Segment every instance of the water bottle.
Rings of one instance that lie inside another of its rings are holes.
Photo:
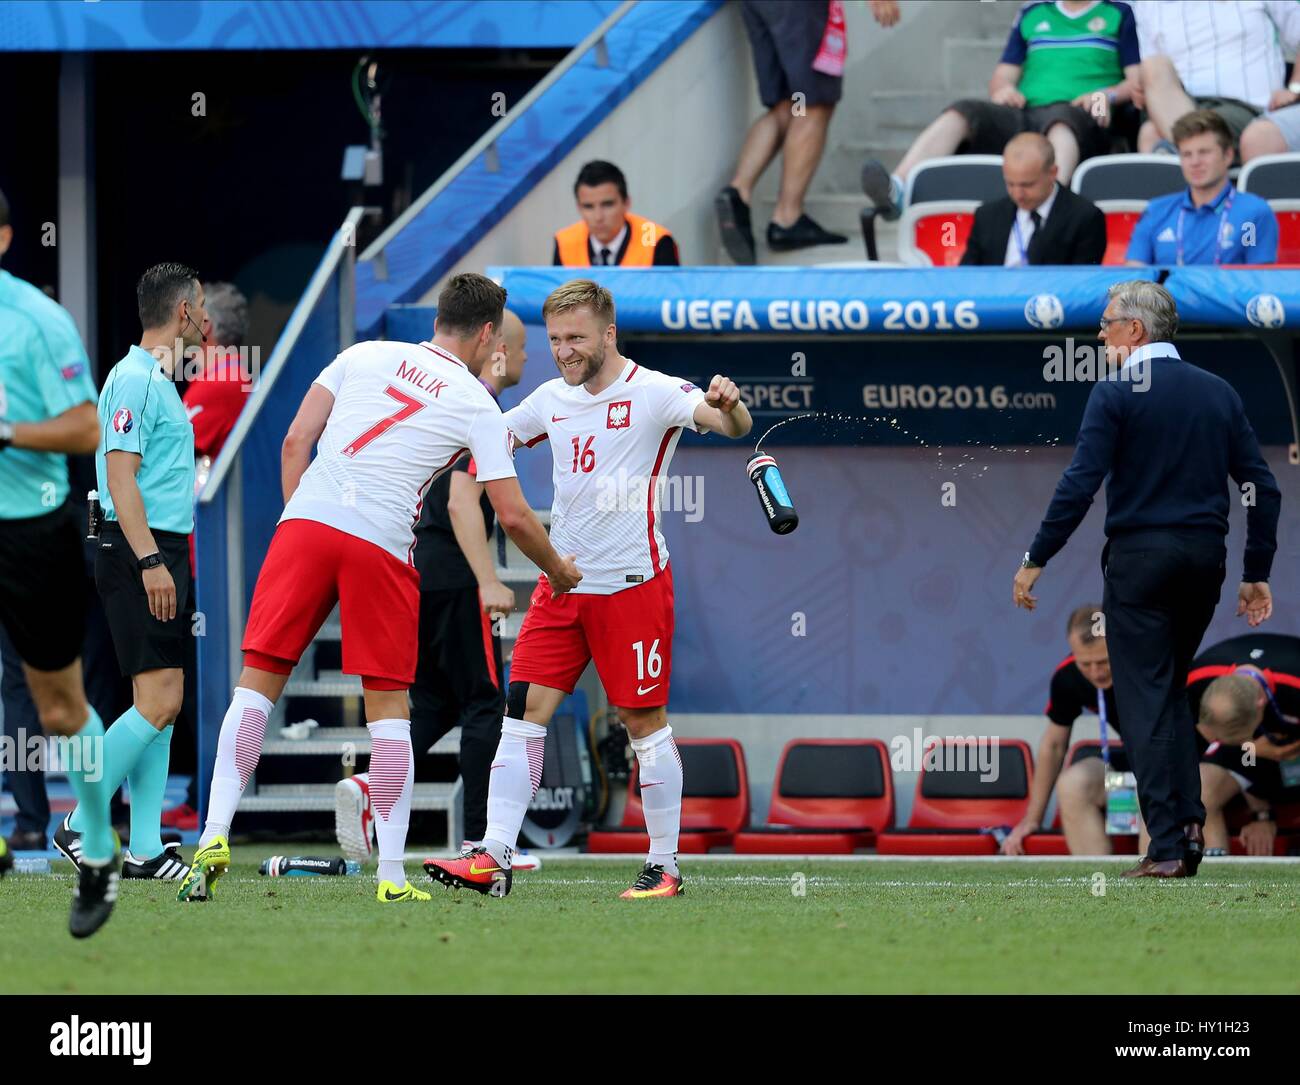
[[[332,857],[272,856],[263,861],[259,868],[259,873],[264,876],[278,877],[283,876],[342,876],[359,874],[361,869],[360,863],[340,857]]]
[[[49,874],[51,870],[50,861],[44,858],[15,858],[14,869],[15,873],[36,874]]]
[[[760,502],[772,531],[778,534],[787,534],[798,526],[798,517],[787,491],[775,459],[768,454],[756,451],[748,460],[746,470],[759,495]]]

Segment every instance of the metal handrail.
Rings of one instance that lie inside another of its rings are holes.
[[[366,208],[354,207],[331,239],[325,254],[274,347],[261,377],[217,458],[199,498],[200,503],[207,504],[215,499],[227,474],[240,453],[243,441],[269,396],[287,357],[295,347],[326,288],[343,263],[345,274],[351,271],[356,259],[356,232]],[[340,348],[349,346],[355,333],[355,299],[340,291]]]
[[[625,1],[585,38],[553,69],[522,98],[461,156],[360,254],[361,261],[372,261],[381,257],[387,245],[448,186],[482,154],[491,152],[503,134],[543,94],[571,69],[594,47],[598,48],[597,59],[600,66],[608,66],[608,54],[603,48],[604,37],[635,6],[636,0]]]

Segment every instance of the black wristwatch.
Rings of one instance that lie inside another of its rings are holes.
[[[0,452],[12,445],[14,429],[13,423],[6,420],[0,420]]]
[[[1026,551],[1021,564],[1021,569],[1031,569],[1042,568],[1039,564],[1031,560],[1029,552]]]
[[[147,556],[138,560],[138,568],[143,571],[156,567],[164,563],[162,556],[157,551]]]

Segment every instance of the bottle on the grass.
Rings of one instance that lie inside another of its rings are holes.
[[[272,856],[262,862],[258,872],[262,875],[275,877],[286,876],[333,876],[356,875],[360,873],[361,864],[355,861],[337,857]]]

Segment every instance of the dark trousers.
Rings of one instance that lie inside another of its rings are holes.
[[[466,839],[481,840],[486,833],[488,788],[491,763],[500,741],[504,696],[501,684],[502,664],[500,639],[492,634],[491,623],[480,607],[477,588],[421,592],[419,631],[419,657],[415,682],[410,690],[413,747],[418,779],[421,759],[430,747],[459,723],[461,728],[460,757]]]
[[[14,744],[19,764],[16,771],[6,772],[5,777],[17,808],[15,829],[20,832],[39,832],[43,838],[47,836],[50,817],[50,810],[43,771],[26,771],[24,766],[28,740],[35,736],[43,736],[43,731],[23,674],[22,663],[7,632],[0,626],[0,662],[3,666],[3,675],[0,679],[0,699],[3,705],[4,733]]]
[[[1155,862],[1185,857],[1184,826],[1190,822],[1204,823],[1205,811],[1201,802],[1198,748],[1185,688],[1188,670],[1217,604],[1225,574],[1226,552],[1222,537],[1215,532],[1146,531],[1118,536],[1109,542],[1103,555],[1105,582],[1103,601],[1110,665],[1126,751],[1136,777],[1140,809],[1150,835],[1149,857]]]

